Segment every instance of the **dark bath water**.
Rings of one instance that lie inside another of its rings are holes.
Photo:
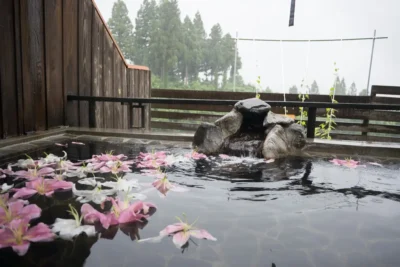
[[[183,193],[172,192],[162,200],[155,191],[148,194],[148,201],[157,205],[158,209],[146,224],[135,224],[123,229],[113,228],[97,237],[80,236],[73,241],[56,240],[50,243],[33,243],[25,257],[19,257],[9,249],[0,249],[0,266],[72,266],[76,267],[141,266],[193,267],[200,266],[249,266],[304,267],[312,266],[335,267],[342,266],[355,267],[400,266],[400,164],[396,161],[373,159],[383,164],[384,168],[372,165],[351,169],[332,165],[327,159],[317,158],[306,159],[292,158],[268,164],[252,159],[229,163],[220,159],[209,162],[200,160],[195,163],[183,163],[168,170],[169,180],[191,188],[189,192]],[[199,218],[196,225],[207,230],[219,240],[215,242],[195,239],[183,252],[173,245],[171,238],[166,238],[160,243],[137,243],[135,239],[156,236],[165,226],[176,222],[175,216],[180,216],[184,211],[191,222]],[[70,146],[67,150],[69,159],[74,160],[91,158],[92,154],[98,154],[110,150],[136,157],[139,151],[164,150],[177,154],[187,154],[191,149],[174,147],[97,143],[92,143],[85,146]],[[40,221],[51,225],[57,217],[69,218],[66,212],[67,204],[73,202],[80,207],[71,194],[56,194],[53,199],[39,198],[29,199],[44,209]],[[46,151],[61,155],[62,148],[55,147]],[[141,176],[140,182],[150,183],[154,178]],[[138,176],[139,170],[134,168],[134,173],[129,175]],[[361,159],[363,164],[372,159]],[[43,155],[39,153],[30,156],[37,157]]]

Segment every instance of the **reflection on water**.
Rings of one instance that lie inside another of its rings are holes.
[[[111,227],[91,238],[82,235],[72,241],[59,240],[49,243],[33,243],[25,257],[19,257],[9,249],[0,249],[0,266],[77,266],[95,267],[106,266],[263,266],[271,267],[346,266],[353,267],[382,266],[399,267],[400,229],[398,225],[400,218],[400,163],[396,161],[376,160],[384,166],[368,165],[354,169],[332,165],[329,158],[299,158],[293,157],[266,164],[263,160],[251,158],[238,158],[191,161],[182,161],[166,170],[171,181],[190,188],[190,192],[170,195],[162,200],[155,191],[148,193],[148,200],[157,205],[158,211],[146,222]],[[136,243],[137,239],[155,236],[167,225],[175,223],[175,216],[185,212],[190,220],[199,219],[197,224],[212,233],[219,241],[192,240],[181,250],[176,250],[169,237],[157,244],[149,243]],[[135,157],[140,151],[165,150],[161,145],[126,145],[103,143],[91,143],[84,146],[70,146],[67,150],[69,158],[74,161],[89,158],[94,154],[112,150]],[[44,208],[40,221],[51,225],[56,218],[69,218],[66,212],[69,202],[79,209],[81,204],[75,201],[71,193],[55,195],[53,199],[37,197],[31,201]],[[152,178],[139,175],[139,169],[134,169],[134,173],[126,175],[137,177],[143,183],[152,183]],[[168,147],[171,153],[183,155],[189,151],[178,147]],[[45,152],[62,155],[61,148],[56,147]]]

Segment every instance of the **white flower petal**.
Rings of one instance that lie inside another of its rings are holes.
[[[77,226],[75,220],[69,219],[65,219],[57,218],[55,222],[52,226],[52,232],[56,233],[63,239],[70,240],[75,236],[76,236],[84,232],[89,236],[93,236],[96,234],[95,227],[92,225],[83,225]]]

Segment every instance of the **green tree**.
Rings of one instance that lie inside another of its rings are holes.
[[[342,90],[341,91],[336,93],[336,94],[341,95],[346,95],[347,93],[347,87],[345,81],[345,80],[343,77],[340,83],[340,87],[338,87]]]
[[[194,70],[195,66],[195,59],[197,51],[195,49],[195,34],[193,24],[188,16],[186,16],[183,23],[182,27],[183,37],[183,41],[181,53],[179,57],[179,68],[184,85],[188,85],[190,80],[192,80]]]
[[[368,96],[368,94],[367,89],[364,89],[360,91],[359,96]]]
[[[341,82],[339,77],[336,77],[336,79],[332,87],[336,88],[335,89],[335,95],[345,95],[346,93],[346,85],[344,81],[344,79],[343,78]]]
[[[267,86],[264,92],[267,93],[273,93],[272,89],[268,86]]]
[[[155,0],[144,0],[137,14],[135,28],[134,41],[135,51],[134,58],[135,64],[138,64],[148,66],[152,69],[153,72],[161,72],[157,69],[156,60],[157,42],[158,12],[157,4]]]
[[[161,65],[160,76],[164,87],[168,87],[168,82],[174,80],[178,69],[178,59],[182,46],[182,25],[180,19],[180,12],[177,0],[163,0],[159,7],[159,21],[157,26],[158,30],[156,33],[159,37],[157,41],[157,60],[155,64]]]
[[[222,87],[225,88],[228,80],[228,74],[233,75],[234,64],[235,54],[235,40],[233,39],[232,38],[230,34],[226,34],[223,38],[222,43],[222,63],[221,67],[222,75]],[[233,79],[229,79],[230,81]]]
[[[293,85],[293,86],[289,88],[289,93],[292,94],[298,94],[298,89],[296,85]]]
[[[316,81],[314,80],[312,84],[311,83],[310,94],[319,94],[319,88]]]
[[[354,96],[358,95],[357,94],[357,89],[355,83],[353,82],[350,87],[349,90],[348,94]]]
[[[203,72],[205,68],[205,57],[206,41],[207,35],[205,31],[203,22],[201,16],[202,15],[198,12],[197,12],[193,20],[194,39],[195,39],[194,49],[195,51],[193,61],[194,64],[193,69],[193,75],[192,79],[197,80],[200,72]]]
[[[205,72],[207,77],[211,76],[215,89],[219,89],[218,88],[220,73],[222,71],[222,67],[224,59],[223,55],[222,34],[221,25],[217,24],[212,27],[210,35],[210,39],[207,40],[206,49],[207,50],[205,64]]]
[[[112,15],[108,22],[109,27],[121,50],[125,57],[130,60],[134,60],[134,46],[133,27],[132,23],[128,15],[128,10],[124,1],[122,0],[117,0],[114,4],[112,10]]]

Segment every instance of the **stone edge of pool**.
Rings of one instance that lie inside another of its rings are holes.
[[[52,146],[56,143],[63,143],[71,140],[88,141],[115,142],[129,143],[156,144],[181,143],[182,146],[188,147],[193,138],[194,132],[182,132],[182,133],[163,131],[154,131],[149,132],[141,129],[118,130],[114,129],[96,129],[68,127],[56,129],[24,136],[11,138],[0,141],[0,161],[4,161],[8,159],[24,153],[28,153]],[[400,143],[355,141],[335,140],[308,139],[305,151],[310,154],[323,155],[353,155],[355,154],[365,156],[391,158],[400,158]]]

